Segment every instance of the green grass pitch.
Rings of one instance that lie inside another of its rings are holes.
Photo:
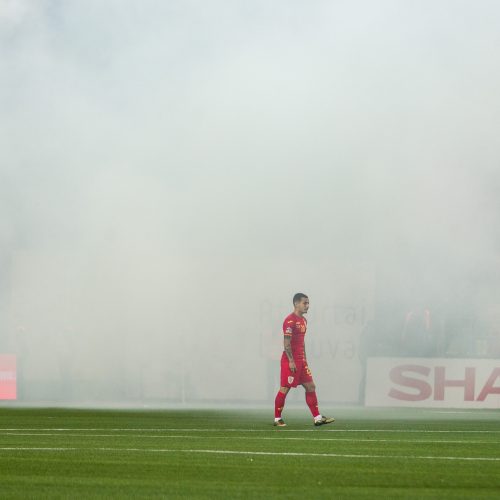
[[[392,410],[342,409],[332,412],[338,422],[316,429],[305,410],[287,410],[284,415],[289,427],[280,429],[272,427],[272,412],[242,410],[142,411],[53,409],[0,408],[0,498],[7,498],[216,498],[304,499],[337,498],[416,498],[500,498],[500,412],[494,410],[472,411]]]

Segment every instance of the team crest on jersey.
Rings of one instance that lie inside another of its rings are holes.
[[[288,376],[288,383],[291,384],[293,383],[294,379],[294,377],[292,376]]]

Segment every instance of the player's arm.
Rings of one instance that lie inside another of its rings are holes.
[[[288,359],[290,369],[291,373],[296,371],[296,367],[293,355],[291,344],[291,336],[285,335],[284,338],[284,351]]]

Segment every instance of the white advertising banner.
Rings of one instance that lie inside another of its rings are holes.
[[[409,358],[368,358],[366,368],[365,405],[370,406],[454,408],[500,408],[500,360],[488,359]]]

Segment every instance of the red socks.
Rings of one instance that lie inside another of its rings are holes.
[[[315,391],[311,392],[306,392],[305,395],[306,402],[310,410],[313,417],[315,417],[319,415],[318,404],[316,393]]]
[[[319,414],[317,397],[315,391],[311,392],[305,392],[305,396],[306,402],[310,410],[313,417],[317,417]],[[279,390],[275,399],[275,418],[281,418],[281,414],[285,404],[286,395]]]
[[[275,399],[275,418],[281,418],[281,414],[285,403],[286,395],[280,391],[278,391],[278,392]]]

